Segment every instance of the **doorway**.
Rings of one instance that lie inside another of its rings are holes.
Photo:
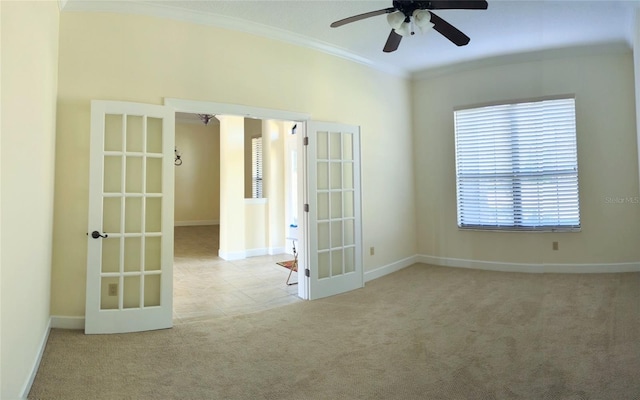
[[[292,237],[299,239],[297,225],[297,201],[302,197],[290,191],[298,189],[296,138],[292,136],[301,130],[290,129],[298,123],[269,120],[272,125],[288,134],[273,145],[268,145],[274,136],[272,130],[264,141],[263,156],[277,161],[280,165],[265,165],[265,198],[253,196],[251,181],[255,184],[255,176],[246,173],[245,184],[249,183],[245,196],[246,240],[245,257],[226,259],[219,255],[220,231],[224,229],[220,216],[220,121],[191,112],[176,112],[176,163],[175,172],[176,184],[175,201],[174,260],[174,321],[178,322],[199,319],[243,314],[267,309],[300,301],[298,285],[286,285],[290,270],[276,263],[292,259]],[[249,148],[244,157],[249,161],[244,170],[250,173],[252,158],[251,139],[256,133],[247,132]],[[246,118],[245,130],[251,131],[250,126],[268,125],[266,120]],[[271,225],[282,234],[280,240],[264,240],[266,236],[275,236]],[[283,203],[275,211],[267,206],[267,201]],[[264,224],[264,219],[271,220],[280,219],[279,224]],[[285,177],[275,185],[271,181],[276,177]],[[294,273],[290,282],[298,282]],[[283,193],[276,196],[274,187]]]
[[[221,203],[218,256],[225,261],[239,263],[247,257],[245,237],[247,214],[244,192],[244,117],[297,122],[305,136],[293,140],[297,153],[297,207],[305,217],[298,220],[298,298],[317,299],[357,289],[365,285],[362,261],[362,229],[360,175],[360,127],[351,125],[313,121],[307,116],[294,113],[224,104],[165,99],[165,106],[126,102],[93,100],[91,108],[91,176],[89,209],[90,225],[111,233],[92,232],[88,245],[85,333],[111,333],[140,331],[170,327],[173,323],[174,172],[175,140],[175,112],[208,113],[223,110],[216,118],[221,119]],[[104,220],[120,222],[114,227],[101,226]],[[237,216],[228,211],[234,208],[241,210]],[[237,247],[230,250],[229,242]]]
[[[295,285],[290,286],[285,284],[289,270],[275,263],[289,260],[292,257],[285,254],[250,257],[243,260],[226,261],[215,255],[211,245],[217,237],[218,224],[207,226],[184,226],[175,228],[174,284],[174,323],[179,323],[202,319],[240,315],[264,310],[302,301],[297,295],[297,289]]]

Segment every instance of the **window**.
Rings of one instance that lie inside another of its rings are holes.
[[[460,228],[480,229],[523,230],[576,230],[580,228],[575,117],[575,99],[563,98],[458,110],[454,112],[455,130],[458,224]]]
[[[251,151],[252,157],[251,167],[252,171],[252,198],[263,198],[263,171],[262,148],[262,138],[260,137],[250,139],[252,147]]]

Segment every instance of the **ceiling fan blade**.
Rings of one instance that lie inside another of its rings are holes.
[[[488,8],[488,4],[487,1],[483,0],[432,0],[429,9],[437,10],[440,9],[468,9],[472,10],[474,9],[483,10]]]
[[[335,28],[349,23],[354,22],[361,20],[379,15],[390,13],[396,11],[396,7],[392,7],[379,10],[353,16],[333,22],[329,27]]]
[[[388,53],[397,50],[402,38],[402,36],[397,33],[396,33],[394,29],[392,29],[387,40],[383,49],[383,52],[387,52]]]
[[[438,16],[431,12],[431,22],[434,24],[433,29],[441,34],[452,42],[458,46],[463,46],[469,43],[470,38],[462,32]]]

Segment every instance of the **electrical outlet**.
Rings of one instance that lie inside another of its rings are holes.
[[[556,241],[555,240],[552,244],[553,251],[554,250],[559,250],[559,243]]]
[[[370,247],[370,254],[372,257],[375,253],[375,249],[374,247]]]
[[[117,296],[118,294],[118,284],[116,283],[112,283],[108,285],[108,296]]]

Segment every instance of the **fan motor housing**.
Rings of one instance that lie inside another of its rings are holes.
[[[431,8],[431,1],[421,1],[403,0],[405,1],[399,0],[393,0],[393,7],[402,12],[407,17],[411,16],[415,10],[425,10]]]

